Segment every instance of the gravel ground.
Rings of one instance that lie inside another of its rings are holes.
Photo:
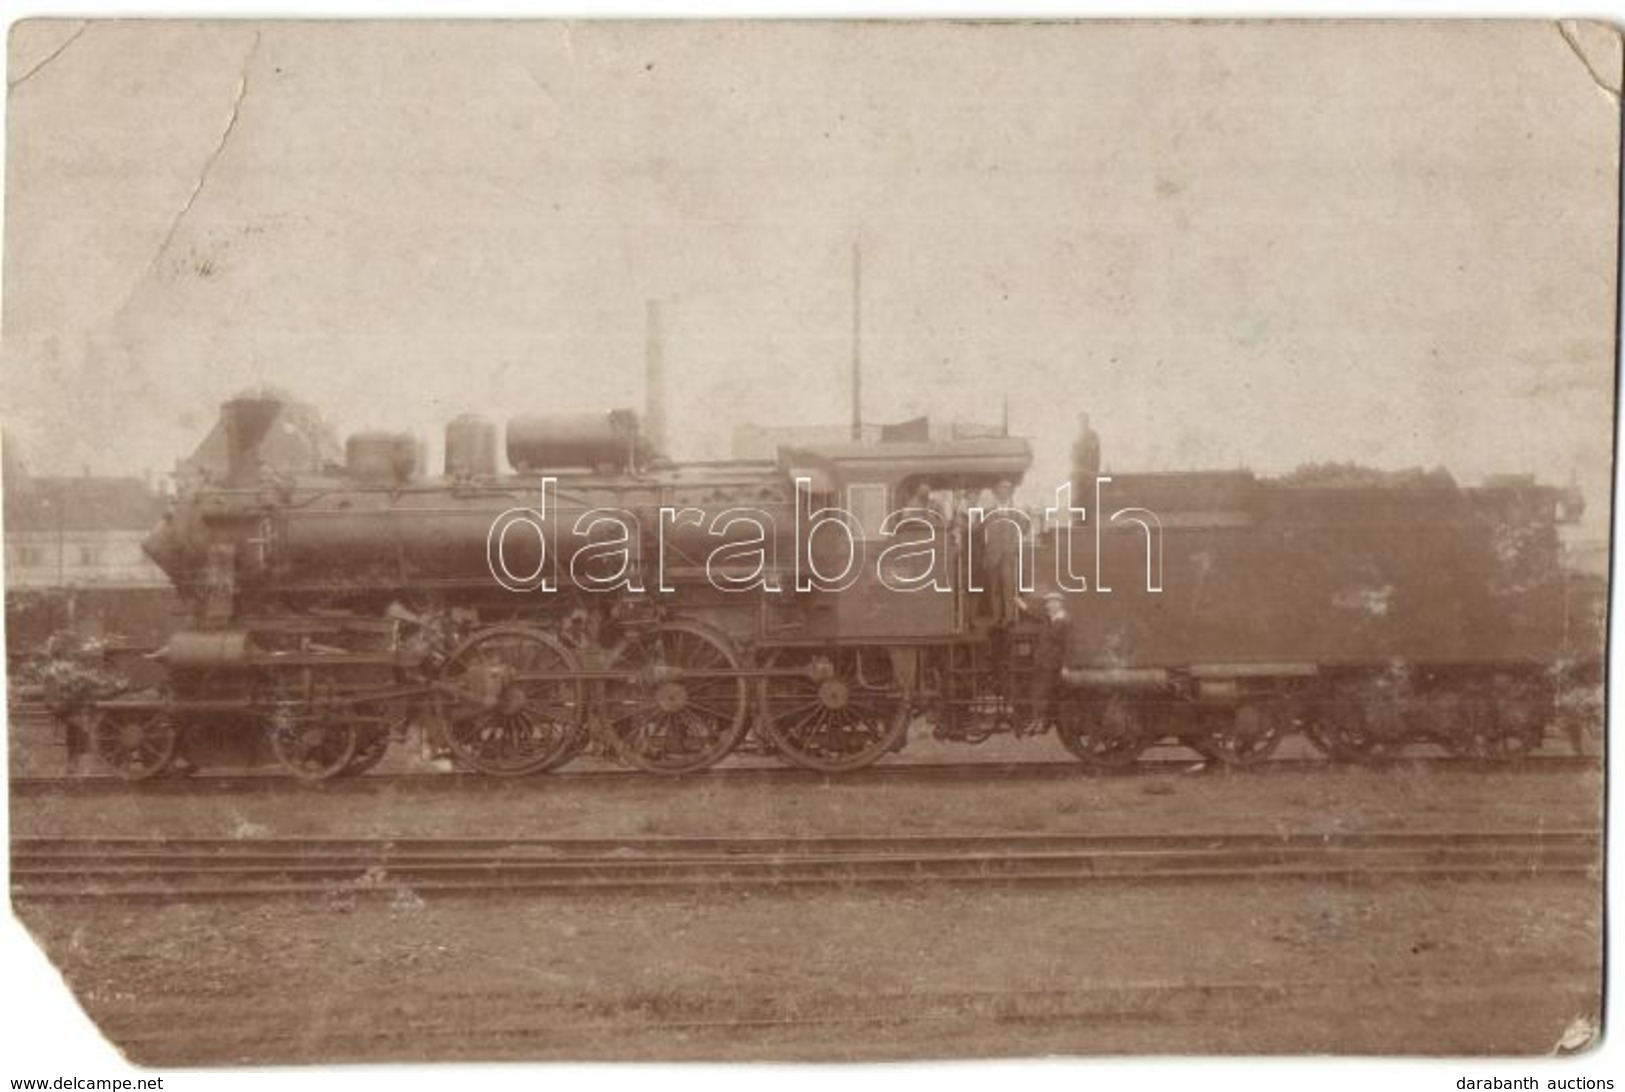
[[[1403,766],[1387,769],[1333,766],[1290,772],[1156,772],[1131,776],[937,783],[809,781],[752,783],[702,777],[671,781],[650,777],[604,785],[543,777],[518,781],[485,780],[462,788],[382,782],[377,790],[357,791],[357,785],[314,786],[281,780],[248,794],[181,793],[172,784],[92,796],[33,793],[11,797],[13,836],[378,837],[702,836],[1011,832],[1295,831],[1476,828],[1518,830],[1599,828],[1603,778],[1599,770],[1531,771]]]
[[[653,896],[425,900],[405,887],[298,902],[122,907],[116,904],[28,904],[18,910],[91,1014],[133,1061],[162,1066],[240,1062],[519,1058],[879,1058],[1094,1053],[1546,1053],[1599,1010],[1601,885],[1563,878],[1496,882],[1246,883],[1012,891],[993,888]],[[542,780],[467,793],[407,788],[338,793],[298,786],[255,795],[13,796],[13,834],[275,837],[643,835],[1092,831],[1488,829],[1596,828],[1603,788],[1597,772],[1329,768],[1257,775],[1160,773],[1126,778],[930,784],[623,782],[613,789]]]
[[[336,897],[321,905],[157,908],[36,907],[22,914],[95,1019],[134,1062],[161,1066],[262,1062],[517,1058],[873,1058],[1078,1053],[1549,1053],[1575,1021],[1596,1013],[1600,986],[1598,894],[1583,884],[1462,884],[1378,888],[1286,885],[1031,893],[922,890],[905,894],[833,893],[809,897],[730,895],[652,900],[421,901],[405,890],[388,900]]]

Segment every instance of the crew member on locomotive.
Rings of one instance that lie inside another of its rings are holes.
[[[1052,591],[1043,596],[1044,617],[1034,645],[1030,690],[1031,714],[1024,730],[1018,721],[1015,734],[1043,734],[1056,719],[1056,700],[1061,680],[1061,670],[1065,661],[1069,616],[1065,608],[1064,598],[1060,593]]]
[[[916,481],[908,492],[902,499],[899,508],[909,511],[936,511],[932,503],[932,495],[931,484],[928,479],[921,478]]]
[[[978,505],[979,501],[975,491],[961,488],[951,494],[952,506],[949,535],[950,548],[955,561],[954,570],[957,587],[965,589],[981,586],[982,567],[985,563],[985,549],[972,549],[972,536],[980,536],[982,529],[970,527],[969,511]]]
[[[1019,581],[1021,554],[1024,544],[1026,515],[1012,503],[1013,484],[1007,479],[1001,479],[994,488],[995,507],[983,519],[987,577],[986,595],[988,622],[995,630],[1007,628],[1019,620]]]
[[[988,629],[990,657],[996,693],[1008,700],[1014,696],[1007,691],[1011,628],[1021,621],[1020,574],[1028,517],[1012,503],[1013,485],[1009,479],[999,479],[994,488],[994,507],[984,512],[973,534],[978,535],[977,552],[984,556],[980,577],[984,582],[981,586],[982,613]]]
[[[1079,434],[1071,449],[1073,492],[1073,504],[1083,504],[1086,497],[1092,496],[1093,484],[1101,469],[1101,445],[1099,435],[1091,426],[1089,414],[1079,414]]]

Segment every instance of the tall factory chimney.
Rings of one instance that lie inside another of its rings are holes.
[[[856,442],[863,439],[862,408],[862,365],[861,346],[862,324],[861,301],[861,252],[859,243],[854,242],[852,252],[852,360],[851,383],[851,439]]]
[[[667,414],[663,344],[658,300],[650,299],[647,303],[646,385],[645,428],[648,444],[656,455],[667,456]]]

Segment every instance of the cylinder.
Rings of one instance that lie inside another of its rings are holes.
[[[387,484],[405,484],[415,478],[418,462],[418,445],[414,437],[407,433],[381,432],[354,433],[348,440],[346,447],[346,466],[348,475],[362,482]]]
[[[495,425],[489,418],[475,414],[463,414],[447,424],[445,431],[444,474],[449,478],[493,477],[497,472],[497,434]]]

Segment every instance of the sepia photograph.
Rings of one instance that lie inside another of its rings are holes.
[[[1618,341],[1622,39],[1618,26],[1583,20],[38,19],[9,28],[0,350],[10,913],[132,1073],[422,1062],[910,1062],[973,1059],[1335,1056],[1528,1060],[1544,1080],[1603,1042],[1607,648]]]

